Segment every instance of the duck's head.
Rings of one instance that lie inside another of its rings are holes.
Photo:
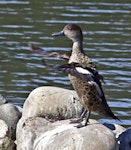
[[[80,41],[81,43],[83,39],[82,29],[81,31],[81,29],[78,25],[74,24],[67,24],[63,29],[62,31],[58,32],[52,34],[52,36],[66,36],[74,42]]]

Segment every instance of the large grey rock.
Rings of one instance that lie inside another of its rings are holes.
[[[7,104],[9,103],[1,105],[0,106],[0,119],[5,121],[7,125],[8,125],[10,138],[14,140],[15,138],[15,137],[16,133],[15,135],[16,127],[17,123],[21,116],[21,114],[17,107],[15,105],[11,104]]]
[[[26,118],[31,117],[43,117],[48,118],[52,120],[58,120],[72,118],[80,116],[82,109],[82,107],[78,99],[78,97],[75,91],[61,88],[48,86],[43,86],[45,87],[41,87],[37,88],[30,93],[24,104],[23,108],[23,112],[22,117]]]
[[[91,120],[89,125],[85,127],[79,128],[79,129],[75,127],[75,124],[71,124],[70,125],[69,120],[65,120],[59,121],[52,123],[50,123],[41,118],[30,118],[26,119],[22,118],[19,122],[17,128],[17,149],[20,150],[26,150],[24,149],[31,150],[98,150],[118,150],[118,146],[116,140],[116,139],[112,131],[104,126],[95,121]]]
[[[43,131],[41,133],[42,128],[44,131],[45,125],[46,127],[49,123],[46,119],[38,117],[31,117],[27,119],[23,118],[21,118],[17,125],[16,137],[17,149],[18,150],[34,150],[33,147],[34,141],[38,135],[42,133]]]
[[[131,127],[129,128],[120,134],[118,138],[119,148],[120,146],[119,150],[131,150]]]
[[[9,130],[8,126],[5,121],[1,120],[0,121],[0,150],[14,150],[14,146],[15,146],[14,142],[10,139]]]
[[[56,123],[54,128],[50,130],[48,130],[42,135],[38,136],[34,143],[34,149],[37,150],[43,150],[41,149],[48,150],[57,149],[62,150],[60,149],[71,150],[97,150],[95,149],[104,150],[117,150],[118,148],[115,138],[112,132],[100,124],[92,124],[87,126],[83,128],[78,129],[71,125],[62,123],[58,124]]]

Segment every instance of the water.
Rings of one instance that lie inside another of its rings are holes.
[[[1,0],[0,3],[0,93],[6,97],[7,101],[18,105],[22,106],[26,98],[31,91],[37,87],[46,85],[55,86],[72,89],[72,87],[67,76],[42,65],[41,60],[43,57],[37,54],[32,54],[28,46],[28,43],[36,44],[48,51],[70,52],[72,43],[65,37],[56,37],[58,38],[51,37],[51,33],[62,30],[65,24],[70,23],[76,23],[80,25],[83,30],[84,36],[84,48],[87,54],[96,64],[100,72],[104,77],[106,82],[103,86],[109,104],[116,115],[122,120],[121,124],[127,127],[131,125],[131,101],[130,97],[131,87],[131,14],[131,4],[130,0],[121,1],[121,0],[115,2],[111,1],[108,2],[95,0],[89,2],[78,0],[75,1],[71,0],[69,2],[60,0],[56,1],[52,0],[48,1],[38,0],[40,1],[30,0]],[[67,63],[62,60],[55,58],[44,57],[49,64],[58,64]],[[98,119],[100,117],[94,116]]]

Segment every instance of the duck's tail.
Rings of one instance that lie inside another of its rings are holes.
[[[102,105],[104,105],[104,108],[105,116],[113,118],[113,119],[121,121],[120,120],[117,116],[116,117],[110,108],[107,103]]]

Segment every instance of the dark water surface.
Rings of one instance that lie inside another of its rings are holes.
[[[72,89],[72,87],[67,76],[51,69],[44,67],[41,63],[42,56],[36,54],[32,54],[27,44],[30,43],[36,44],[48,51],[70,52],[72,43],[65,37],[60,37],[54,38],[50,36],[53,32],[62,30],[65,24],[70,23],[76,23],[80,25],[83,30],[84,36],[84,48],[89,57],[95,62],[100,72],[104,76],[106,84],[103,87],[109,104],[114,112],[122,121],[121,125],[130,126],[131,124],[131,58],[131,0],[108,1],[106,2],[103,0],[93,0],[89,1],[73,0],[68,1],[60,0],[56,1],[52,0],[45,1],[41,0],[38,1],[34,0],[1,0],[0,3],[0,93],[10,102],[22,106],[26,98],[31,91],[37,87],[46,85],[63,87],[64,88]],[[46,61],[51,64],[60,64],[65,63],[64,61],[56,58],[51,58],[45,57]],[[102,117],[95,116],[97,120]]]

